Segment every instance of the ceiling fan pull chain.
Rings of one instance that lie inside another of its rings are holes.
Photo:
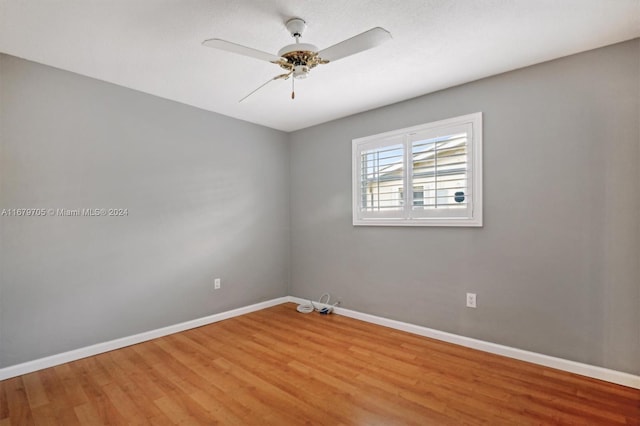
[[[295,77],[292,77],[292,88],[291,99],[294,100],[295,98]]]

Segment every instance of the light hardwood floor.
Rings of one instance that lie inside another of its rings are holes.
[[[640,391],[462,347],[334,315],[298,314],[293,304],[285,304],[243,316],[29,374],[0,382],[0,426],[40,424],[67,425],[133,424],[318,425],[403,425],[478,424],[501,425],[554,424],[640,424]]]

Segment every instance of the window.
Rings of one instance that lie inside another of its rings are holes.
[[[353,225],[444,226],[482,226],[482,113],[475,113],[463,116],[353,140]],[[405,188],[413,189],[405,192]]]

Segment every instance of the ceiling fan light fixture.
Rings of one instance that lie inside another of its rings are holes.
[[[293,72],[293,77],[296,79],[306,79],[308,76],[310,69],[305,65],[298,65],[294,67]]]

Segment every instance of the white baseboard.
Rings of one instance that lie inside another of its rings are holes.
[[[333,309],[336,314],[341,315],[414,334],[439,340],[459,345],[536,364],[618,384],[634,388],[640,389],[640,376],[564,359],[493,343],[441,331],[421,326],[385,318],[342,308],[337,307]],[[289,296],[287,301],[299,304],[307,304],[309,300],[291,296]]]
[[[179,332],[213,323],[288,302],[287,296],[274,299],[189,321],[109,341],[23,363],[0,369],[0,380],[7,379],[80,359],[132,345]]]
[[[343,308],[337,307],[333,310],[336,314],[403,331],[483,351],[529,362],[638,389],[640,389],[640,376],[546,355],[484,341],[441,331]],[[162,328],[62,353],[0,369],[0,380],[3,380],[117,349],[186,330],[202,326],[288,302],[307,304],[308,300],[290,296],[278,298]]]

